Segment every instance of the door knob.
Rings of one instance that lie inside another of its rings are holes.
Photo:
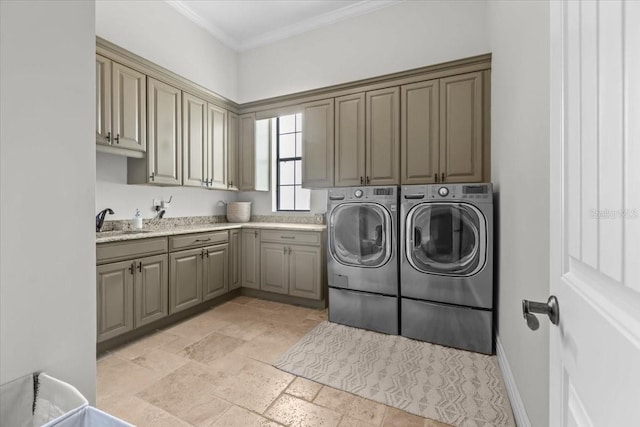
[[[534,313],[547,315],[552,324],[558,325],[559,321],[559,305],[556,297],[551,295],[546,303],[536,302],[526,300],[522,300],[522,305],[523,315],[529,328],[536,331],[539,327],[539,322]]]

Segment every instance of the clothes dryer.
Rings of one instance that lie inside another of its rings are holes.
[[[448,184],[404,186],[401,189],[400,288],[401,300],[401,334],[411,338],[489,354],[493,352],[493,199],[492,184]]]
[[[398,334],[398,272],[397,241],[398,217],[398,186],[384,186],[382,187],[361,187],[333,188],[328,190],[327,233],[329,304],[329,320],[333,322],[390,334]]]

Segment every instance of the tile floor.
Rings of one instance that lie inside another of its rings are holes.
[[[326,320],[326,310],[314,310],[239,296],[233,300],[174,326],[102,355],[97,362],[97,407],[138,426],[169,427],[194,426],[236,427],[269,426],[298,426],[302,427],[325,426],[359,427],[372,426],[432,427],[445,425],[283,372],[270,365],[320,321]]]

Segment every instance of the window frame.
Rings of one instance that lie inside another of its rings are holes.
[[[310,212],[310,195],[309,198],[309,209],[296,209],[296,195],[295,188],[299,185],[302,190],[302,182],[296,184],[295,171],[295,163],[294,166],[294,177],[293,184],[280,184],[280,163],[288,161],[299,161],[302,168],[302,152],[299,156],[282,158],[280,156],[280,118],[285,116],[279,116],[275,118],[276,126],[276,133],[275,131],[276,141],[275,159],[276,167],[276,212]],[[280,194],[281,186],[290,187],[294,187],[293,200],[293,209],[282,209],[280,205]],[[298,130],[295,116],[302,113],[286,114],[286,116],[293,115],[295,124],[293,132],[288,132],[282,135],[294,135],[294,153],[295,151],[295,138],[299,133],[302,138],[302,129]]]

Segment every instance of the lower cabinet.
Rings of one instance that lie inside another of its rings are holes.
[[[242,229],[242,243],[241,241],[242,265],[241,267],[242,271],[241,277],[242,281],[242,287],[256,289],[260,289],[260,230]]]
[[[170,265],[169,294],[169,310],[171,314],[176,313],[228,292],[228,244],[212,246],[170,253],[169,258]]]
[[[261,248],[261,290],[266,291],[287,294],[292,296],[315,299],[321,299],[321,247],[294,245],[286,245],[271,243],[262,243]]]
[[[138,259],[106,264],[97,267],[97,337],[98,343],[167,316],[167,255],[158,255]]]
[[[241,267],[242,263],[241,256],[241,229],[229,230],[229,290],[237,289],[242,286],[241,275]]]

